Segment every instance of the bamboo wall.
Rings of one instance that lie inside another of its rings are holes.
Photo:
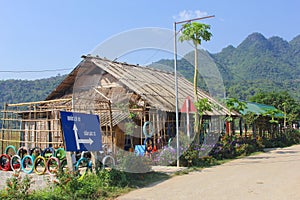
[[[59,110],[70,111],[75,109],[72,106],[72,99],[59,99],[54,100],[16,104],[7,104],[2,111],[2,128],[0,134],[0,138],[1,152],[3,153],[5,149],[8,145],[13,145],[17,148],[23,146],[30,148],[39,147],[43,149],[47,147],[64,147],[64,142],[63,133],[61,128]],[[135,108],[129,109],[129,113],[134,113],[135,117],[129,121],[134,124],[133,137],[134,145],[143,145],[145,138],[143,131],[143,126],[146,121],[151,121],[154,130],[153,139],[154,143],[158,148],[167,145],[170,138],[175,137],[176,133],[176,128],[175,113],[169,112],[164,112],[148,107],[143,108]],[[114,146],[124,150],[126,137],[125,124],[129,119],[123,119],[115,123],[112,114],[122,112],[119,110],[112,110],[110,102],[98,101],[93,108],[93,113],[99,115],[100,119],[102,134],[102,141],[110,151],[115,152]],[[190,124],[190,138],[193,138],[193,113],[188,118],[184,112],[179,117],[179,132],[187,135],[187,125]],[[214,118],[210,120],[210,124],[207,128],[212,132],[220,133],[224,122],[218,118]],[[86,112],[88,103],[84,105],[80,104],[84,107],[77,107],[75,112]]]

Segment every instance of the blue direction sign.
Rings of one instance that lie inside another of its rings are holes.
[[[100,121],[98,115],[86,114],[82,113],[70,112],[60,111],[61,121],[64,138],[65,141],[66,151],[102,151],[102,137],[100,129]]]

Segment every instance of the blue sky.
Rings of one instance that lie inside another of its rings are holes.
[[[34,79],[48,77],[67,73],[79,63],[82,55],[90,53],[96,46],[114,35],[133,29],[148,27],[155,27],[173,29],[173,22],[188,18],[209,15],[215,15],[215,17],[201,22],[210,24],[213,37],[210,42],[203,43],[203,48],[214,53],[229,45],[236,46],[251,33],[258,32],[264,34],[267,38],[273,36],[279,36],[288,41],[300,34],[300,11],[300,1],[294,0],[277,0],[269,1],[253,0],[249,1],[231,0],[226,1],[214,0],[159,1],[155,0],[149,1],[143,0],[117,1],[113,0],[109,1],[92,0],[86,1],[57,0],[45,1],[32,0],[20,1],[8,1],[0,0],[0,79]],[[33,72],[9,73],[4,71],[42,71],[45,70],[55,70],[47,72]]]

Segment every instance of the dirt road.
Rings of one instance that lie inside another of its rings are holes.
[[[286,200],[300,200],[300,144],[286,148],[273,150],[265,153],[232,161],[220,166],[206,169],[200,172],[193,172],[187,175],[180,176],[176,176],[168,180],[155,185],[151,187],[136,190],[118,198],[118,200],[146,200],[190,199],[213,200],[257,200]]]

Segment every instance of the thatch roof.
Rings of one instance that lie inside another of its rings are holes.
[[[146,101],[148,105],[159,110],[170,112],[175,112],[175,108],[174,73],[167,72],[151,68],[133,65],[125,63],[116,62],[97,57],[89,56],[83,56],[84,59],[78,65],[47,98],[46,100],[61,98],[72,91],[74,85],[76,80],[76,76],[82,68],[88,69],[90,67],[96,67],[109,74],[116,79],[119,83],[139,96]],[[178,76],[178,93],[179,109],[181,108],[187,96],[193,97],[193,84],[182,76]],[[229,115],[229,111],[225,106],[221,104],[204,91],[198,89],[198,95],[199,99],[206,98],[213,104],[216,105],[211,112],[206,112],[205,115]],[[232,115],[236,115],[236,113],[231,113]]]

